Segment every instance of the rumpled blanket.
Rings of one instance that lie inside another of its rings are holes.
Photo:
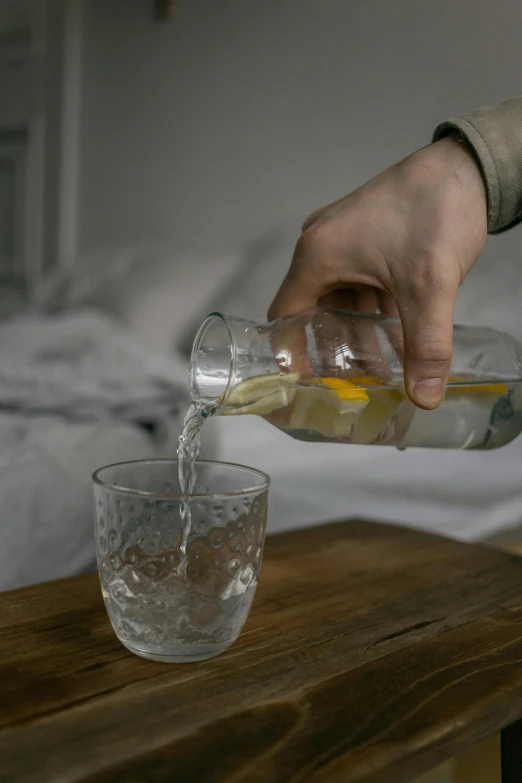
[[[96,311],[48,316],[33,314],[21,315],[0,325],[0,590],[83,572],[95,568],[90,476],[97,467],[121,460],[174,456],[182,417],[188,403],[186,363],[154,354],[137,344],[131,333]]]

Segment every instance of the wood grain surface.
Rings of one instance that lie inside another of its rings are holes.
[[[522,559],[508,553],[386,525],[346,522],[269,537],[258,593],[249,621],[238,642],[223,656],[198,664],[171,665],[148,662],[130,654],[115,638],[105,612],[95,574],[0,594],[0,782],[5,783],[201,783],[402,783],[522,716]]]

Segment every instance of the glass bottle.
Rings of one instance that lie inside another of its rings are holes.
[[[470,449],[496,449],[512,440],[522,431],[522,345],[509,336],[489,329],[463,326],[454,326],[452,367],[443,403],[435,412],[418,409],[406,396],[403,379],[403,336],[400,319],[338,310],[317,310],[260,324],[215,313],[206,318],[195,339],[191,356],[190,383],[193,400],[209,415],[233,415],[256,414],[296,439],[303,441],[387,445],[398,447],[428,447]]]

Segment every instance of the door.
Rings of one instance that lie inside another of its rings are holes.
[[[62,97],[70,82],[70,74],[64,69],[72,63],[70,48],[70,12],[79,6],[79,0],[0,0],[0,287],[29,290],[41,280],[42,275],[60,262],[64,198],[72,198],[63,167],[63,138],[66,120],[70,122]],[[71,205],[66,208],[71,219]]]

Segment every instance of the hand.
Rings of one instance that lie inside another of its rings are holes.
[[[400,315],[404,334],[404,359],[406,391],[413,402],[424,409],[435,409],[442,400],[451,362],[453,315],[458,288],[480,255],[487,237],[487,201],[484,181],[471,149],[453,137],[448,137],[415,153],[378,176],[357,191],[311,215],[305,223],[288,273],[269,311],[270,319],[321,306]]]

